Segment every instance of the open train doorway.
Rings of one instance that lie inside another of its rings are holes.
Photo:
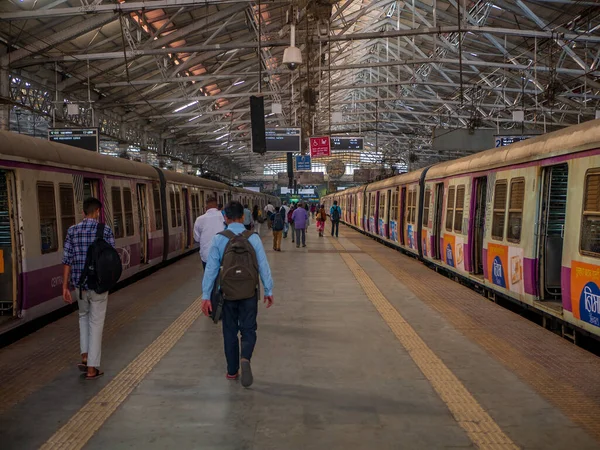
[[[186,248],[189,248],[192,244],[192,238],[191,234],[192,228],[190,224],[190,220],[191,214],[190,216],[189,199],[189,191],[186,187],[182,189],[183,194],[184,208],[184,233],[186,240]]]
[[[561,273],[567,198],[568,184],[568,165],[566,163],[542,168],[542,175],[540,193],[538,254],[539,258],[539,291],[541,300],[561,300]]]
[[[17,216],[16,211],[16,203],[15,178],[13,172],[0,169],[0,320],[6,317],[12,317],[16,315],[18,311],[17,305],[18,295],[17,287],[18,265],[19,258],[17,254],[18,250],[15,231],[17,228],[15,222]]]
[[[473,187],[475,199],[475,207],[473,217],[473,221],[470,232],[472,233],[471,240],[473,242],[472,249],[472,271],[474,275],[484,275],[483,247],[485,232],[486,195],[487,193],[487,177],[475,178]]]
[[[437,183],[435,189],[435,214],[433,231],[434,241],[434,258],[440,260],[442,253],[441,244],[442,221],[443,209],[444,187],[444,183]]]
[[[138,216],[140,243],[140,264],[144,264],[148,263],[148,238],[149,234],[148,213],[148,203],[146,185],[144,184],[137,184]]]
[[[398,231],[399,236],[401,245],[405,245],[405,235],[406,213],[406,195],[407,191],[406,187],[402,187],[400,193],[401,193],[400,200],[400,222],[399,226]]]

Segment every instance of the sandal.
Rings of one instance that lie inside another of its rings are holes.
[[[79,371],[83,372],[87,372],[88,367],[86,362],[83,362],[77,365]]]
[[[85,376],[85,380],[93,380],[98,378],[104,375],[104,372],[100,371],[99,369],[95,368],[95,373],[93,376],[87,375]]]

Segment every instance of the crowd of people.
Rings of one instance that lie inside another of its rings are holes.
[[[319,237],[323,237],[327,215],[324,205],[294,204],[275,207],[270,201],[262,211],[256,204],[251,211],[249,207],[234,200],[225,206],[218,204],[216,198],[207,198],[206,212],[195,220],[193,232],[195,241],[199,243],[199,252],[204,271],[202,283],[202,312],[216,323],[222,321],[224,346],[227,366],[226,378],[230,380],[241,378],[241,386],[248,387],[254,382],[250,362],[256,343],[257,315],[261,281],[264,289],[264,302],[268,309],[273,303],[273,279],[260,235],[264,222],[273,234],[273,251],[281,252],[281,240],[287,238],[289,233],[297,248],[306,247],[306,233],[311,220],[315,220]],[[81,362],[78,367],[86,381],[103,376],[100,366],[102,337],[109,291],[121,276],[121,266],[112,229],[99,222],[102,204],[98,199],[90,198],[83,202],[84,220],[69,228],[64,245],[63,268],[63,298],[66,303],[78,302]],[[335,201],[329,212],[332,236],[338,236],[341,209]]]

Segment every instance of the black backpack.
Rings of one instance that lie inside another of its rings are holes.
[[[249,240],[253,233],[249,231],[245,231],[241,234],[237,235],[228,229],[218,234],[226,237],[229,241],[225,248],[221,264],[219,281],[220,283],[220,289],[223,299],[227,301],[248,299],[256,296],[259,288],[259,278],[258,263],[255,250]]]
[[[284,223],[285,211],[284,208],[282,214],[281,212],[275,213],[273,220],[272,227],[274,231],[282,231],[284,228]]]
[[[340,211],[339,206],[334,206],[334,208],[331,214],[331,220],[334,221],[339,221],[340,219]]]
[[[122,273],[122,264],[118,253],[114,247],[104,240],[104,233],[105,225],[98,222],[95,240],[89,247],[87,252],[85,266],[79,281],[80,297],[82,288],[86,285],[88,289],[92,290],[99,294],[106,292],[113,288],[117,283]]]

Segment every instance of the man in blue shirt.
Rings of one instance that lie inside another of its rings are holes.
[[[333,238],[334,234],[334,230],[335,232],[335,237],[338,237],[339,229],[339,224],[341,217],[342,212],[340,207],[338,206],[338,202],[334,200],[333,205],[330,209],[330,216],[332,223],[331,235]]]
[[[237,380],[240,367],[240,353],[238,333],[241,333],[241,353],[242,385],[247,388],[252,384],[253,379],[250,362],[256,342],[258,299],[258,295],[248,299],[224,301],[222,314],[224,345],[227,364],[227,380]],[[213,239],[202,283],[202,310],[205,315],[209,316],[212,311],[210,296],[221,266],[222,259],[229,239],[218,233]],[[264,288],[264,300],[268,309],[273,303],[273,282],[269,265],[260,237],[256,234],[252,234],[248,240],[255,250],[259,272]],[[246,231],[243,224],[244,218],[244,209],[241,203],[232,200],[225,209],[225,217],[227,224],[227,229],[237,235],[241,234]]]
[[[64,245],[63,261],[63,297],[65,302],[70,304],[74,301],[70,290],[74,290],[79,309],[80,346],[82,361],[78,366],[82,372],[87,372],[86,379],[90,380],[98,378],[103,375],[100,366],[102,337],[107,307],[108,292],[99,294],[85,286],[80,291],[80,279],[84,269],[88,248],[95,240],[102,204],[97,198],[88,198],[83,202],[84,218],[79,224],[71,226],[68,230]],[[103,239],[115,248],[115,241],[113,233],[109,226],[104,227]]]

